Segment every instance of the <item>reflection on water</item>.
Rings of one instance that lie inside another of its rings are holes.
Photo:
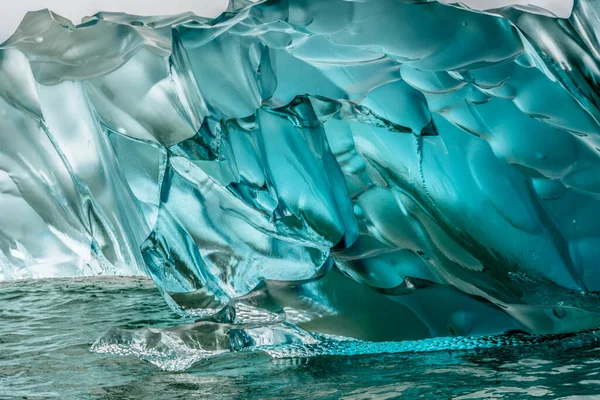
[[[200,363],[184,373],[168,373],[138,359],[90,353],[89,346],[111,326],[122,325],[132,328],[151,325],[166,326],[182,322],[167,307],[150,281],[144,278],[105,278],[16,282],[0,284],[0,399],[26,398],[98,399],[148,398],[152,399],[275,398],[347,399],[436,398],[474,399],[485,398],[521,399],[525,398],[600,399],[600,349],[588,344],[576,348],[554,344],[525,347],[398,355],[378,355],[347,357],[326,356],[303,359],[273,359],[262,353],[229,353]]]

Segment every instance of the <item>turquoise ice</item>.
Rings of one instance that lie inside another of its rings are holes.
[[[143,17],[101,12],[77,26],[48,10],[29,13],[15,34],[0,46],[0,279],[107,274],[149,274],[174,309],[208,327],[205,335],[225,335],[223,348],[256,344],[309,342],[328,335],[372,341],[393,341],[448,336],[490,335],[518,331],[540,334],[556,334],[600,327],[600,145],[600,90],[599,1],[578,0],[568,20],[538,10],[509,7],[481,12],[423,0],[291,0],[251,2],[232,0],[226,13],[212,20],[189,14],[167,17]]]

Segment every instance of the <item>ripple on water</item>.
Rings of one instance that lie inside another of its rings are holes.
[[[198,362],[185,372],[173,373],[163,371],[137,358],[90,353],[89,349],[93,342],[113,326],[124,326],[132,329],[148,325],[165,328],[184,322],[171,312],[149,279],[141,277],[99,277],[95,278],[27,281],[0,283],[0,399],[22,398],[101,399],[147,398],[158,399],[197,398],[308,398],[323,399],[344,398],[348,399],[425,398],[450,398],[465,399],[488,398],[521,399],[525,398],[600,399],[600,354],[593,341],[583,341],[580,347],[553,342],[526,347],[503,347],[449,352],[398,354],[379,354],[345,357],[332,355],[274,359],[263,353],[229,352]]]

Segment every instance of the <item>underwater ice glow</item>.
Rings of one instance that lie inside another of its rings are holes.
[[[0,278],[149,273],[171,306],[198,322],[169,332],[108,332],[103,352],[129,345],[128,351],[151,359],[148,342],[178,354],[190,350],[188,361],[201,354],[252,345],[311,343],[329,335],[373,341],[393,341],[444,336],[485,335],[516,331],[550,335],[599,327],[600,253],[600,167],[598,2],[578,0],[566,15],[525,7],[500,7],[486,13],[436,2],[412,0],[318,1],[299,0],[246,2],[234,0],[223,15],[211,20],[189,13],[166,17],[138,17],[115,13],[99,13],[77,26],[50,11],[29,12],[17,31],[0,48]]]

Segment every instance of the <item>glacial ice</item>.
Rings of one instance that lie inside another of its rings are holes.
[[[487,335],[516,331],[552,335],[600,327],[600,222],[600,3],[595,0],[577,0],[568,19],[520,6],[480,11],[424,0],[268,0],[255,2],[232,0],[226,13],[212,20],[189,13],[166,17],[147,17],[101,12],[77,25],[47,10],[31,12],[0,49],[0,279],[100,274],[150,274],[172,308],[196,323],[169,331],[110,332],[95,346],[102,352],[129,340],[145,346],[176,342],[191,331],[201,352],[243,347],[249,344],[292,344],[330,335],[373,341],[393,341],[444,336]]]

